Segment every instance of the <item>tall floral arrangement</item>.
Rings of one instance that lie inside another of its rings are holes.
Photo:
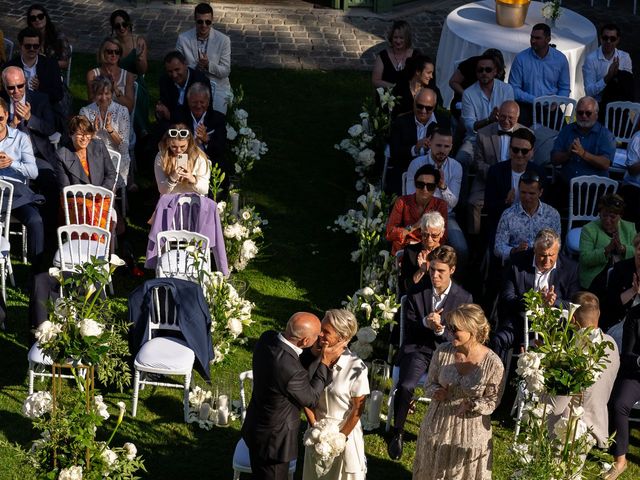
[[[582,395],[586,389],[595,383],[606,366],[606,351],[613,346],[604,340],[599,330],[583,329],[572,321],[574,308],[567,312],[546,305],[539,292],[530,291],[525,294],[528,318],[532,329],[539,336],[539,343],[519,358],[517,372],[521,379],[525,402],[521,433],[514,448],[514,478],[541,480],[564,479],[575,480],[580,479],[599,478],[603,471],[595,463],[585,463],[586,455],[595,443],[591,430],[583,420]],[[549,414],[548,397],[558,395],[572,396],[571,408],[568,416],[562,417],[550,432],[546,421]]]
[[[221,201],[217,205],[223,229],[223,234],[225,238],[225,249],[229,266],[236,271],[241,271],[245,269],[250,261],[258,255],[263,237],[263,226],[268,225],[268,220],[261,218],[260,214],[256,211],[254,206],[246,206],[235,212],[227,202]]]

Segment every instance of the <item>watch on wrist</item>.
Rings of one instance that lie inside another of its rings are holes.
[[[440,187],[440,190],[445,191],[449,188],[448,187],[445,183],[444,187]]]

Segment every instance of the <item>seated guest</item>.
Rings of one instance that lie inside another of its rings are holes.
[[[127,108],[113,101],[114,86],[109,77],[99,76],[93,79],[91,83],[91,90],[93,103],[82,108],[79,113],[91,121],[97,138],[103,141],[107,148],[119,153],[121,157],[117,183],[126,185],[130,164],[129,148],[130,118]],[[115,187],[109,185],[109,190]]]
[[[626,169],[620,192],[625,201],[627,208],[625,212],[625,218],[635,223],[636,229],[640,229],[640,211],[637,207],[640,202],[640,122],[638,125],[639,130],[634,134],[627,146]]]
[[[616,147],[614,135],[597,121],[598,109],[598,103],[591,97],[583,97],[578,101],[576,109],[576,122],[563,126],[555,141],[551,154],[551,160],[554,165],[563,165],[559,172],[559,178],[562,182],[563,186],[559,193],[564,198],[570,182],[572,178],[584,175],[593,175],[608,176],[608,171],[614,158]]]
[[[424,165],[414,174],[414,181],[416,190],[414,194],[402,196],[396,199],[389,216],[386,229],[386,240],[392,243],[392,254],[412,243],[418,243],[421,239],[419,235],[420,221],[424,214],[431,211],[438,211],[445,220],[445,233],[448,214],[448,207],[446,202],[433,195],[440,181],[440,172],[431,165]]]
[[[438,123],[434,113],[436,107],[437,97],[433,90],[425,88],[418,92],[414,100],[414,107],[413,114],[405,114],[398,117],[392,122],[390,138],[390,152],[391,156],[388,169],[386,190],[397,194],[401,193],[401,183],[402,175],[407,169],[411,161],[416,157],[424,155],[428,152],[428,133],[430,125]]]
[[[381,88],[391,88],[406,77],[405,68],[408,60],[414,56],[418,55],[418,51],[412,48],[412,37],[410,25],[405,20],[400,20],[393,23],[387,38],[389,46],[381,51],[376,57],[372,75],[372,82],[374,89]]]
[[[393,94],[397,97],[399,97],[399,101],[392,113],[394,118],[401,114],[407,113],[412,111],[414,107],[414,98],[421,89],[425,88],[429,88],[435,92],[437,97],[437,105],[442,105],[442,100],[441,95],[435,83],[434,78],[435,65],[433,61],[430,57],[423,55],[417,55],[407,60],[405,71],[408,74],[406,79],[400,79],[393,89]]]
[[[634,86],[631,57],[627,52],[617,49],[621,38],[621,30],[616,24],[606,24],[600,28],[601,47],[588,54],[582,67],[585,90],[585,94],[594,98],[599,102],[600,122],[604,123],[607,102],[620,100],[634,101]]]
[[[597,294],[603,294],[606,287],[606,278],[609,267],[621,260],[632,257],[634,252],[632,242],[636,232],[634,224],[620,218],[624,210],[624,201],[618,194],[610,194],[602,197],[598,200],[599,219],[588,223],[582,228],[580,238],[580,254],[579,258],[580,270],[580,284],[583,289],[587,289]]]
[[[530,249],[538,232],[546,227],[560,234],[561,230],[560,215],[556,209],[540,201],[543,191],[541,179],[537,174],[531,174],[527,172],[519,177],[518,190],[518,201],[502,213],[496,232],[494,254],[505,263],[513,254]]]
[[[630,309],[640,303],[640,234],[637,234],[633,239],[633,257],[617,262],[608,276],[609,280],[607,283],[605,313],[604,317],[601,322],[603,328],[608,329],[608,328],[624,319]]]
[[[211,165],[205,154],[197,145],[193,136],[185,124],[179,123],[170,127],[164,135],[159,146],[159,151],[155,159],[154,167],[155,177],[160,194],[179,193],[197,193],[201,195],[206,195],[209,189],[209,183],[211,171]]]
[[[560,254],[561,244],[560,236],[554,229],[544,228],[537,233],[532,248],[515,253],[511,258],[511,262],[505,273],[505,279],[499,300],[499,326],[491,341],[491,347],[501,358],[505,364],[509,350],[523,341],[525,307],[524,294],[532,289],[542,292],[544,300],[547,304],[561,308],[568,308],[570,299],[579,290],[577,264],[571,259]]]
[[[412,179],[419,168],[425,165],[432,165],[440,172],[440,178],[434,196],[445,201],[448,207],[448,219],[447,232],[448,242],[456,251],[458,255],[458,265],[465,265],[468,254],[468,247],[463,233],[455,218],[454,210],[459,200],[463,171],[460,163],[448,156],[452,148],[452,135],[450,130],[436,126],[431,132],[429,136],[430,149],[426,155],[414,159],[409,166],[407,171],[407,181],[405,185],[405,190],[408,195],[416,192],[415,182],[408,179]]]
[[[102,42],[99,48],[97,58],[100,67],[89,70],[86,76],[87,90],[89,99],[93,99],[91,84],[94,79],[99,76],[104,76],[110,79],[114,86],[114,101],[126,107],[128,112],[132,112],[134,107],[134,76],[118,65],[123,51],[121,44],[116,38],[107,37]]]
[[[44,6],[39,4],[33,4],[28,7],[26,14],[27,22],[27,26],[39,31],[41,35],[42,45],[40,50],[45,56],[56,60],[61,71],[67,69],[71,55],[71,49],[68,40],[63,32],[55,26],[48,12]]]
[[[531,47],[519,53],[515,58],[511,66],[508,83],[513,87],[515,99],[519,103],[521,110],[521,122],[527,126],[531,126],[533,113],[533,103],[536,98],[541,96],[556,95],[568,97],[570,93],[570,75],[568,61],[564,54],[550,45],[551,39],[551,28],[542,22],[533,26],[530,38]]]
[[[581,405],[584,409],[583,420],[588,428],[592,428],[591,433],[599,448],[604,448],[608,446],[609,426],[607,404],[609,400],[620,365],[620,356],[615,342],[612,337],[604,333],[599,327],[600,308],[597,296],[589,292],[582,291],[575,294],[571,299],[572,303],[579,305],[571,319],[582,329],[591,328],[590,338],[598,338],[599,342],[609,342],[610,344],[605,351],[606,364],[595,383],[582,392],[581,395],[563,396],[553,396],[548,399],[550,410],[548,414],[548,423],[550,432],[554,431],[553,427],[562,417],[569,418],[571,409]]]
[[[514,101],[513,88],[508,84],[496,78],[498,73],[498,66],[494,57],[486,54],[478,58],[476,70],[477,81],[466,89],[462,97],[462,120],[465,131],[465,140],[458,151],[456,159],[467,168],[472,163],[474,148],[476,142],[476,133],[482,128],[498,122],[499,107],[508,100]]]
[[[499,219],[505,209],[513,205],[518,200],[518,190],[520,177],[527,171],[537,175],[540,179],[544,179],[544,170],[531,161],[534,153],[535,135],[525,127],[514,130],[510,138],[508,155],[509,161],[499,162],[489,167],[486,177],[487,181],[485,190],[484,207],[487,212],[487,232],[492,246],[493,240]],[[503,144],[501,140],[501,156]]]
[[[186,93],[191,85],[198,82],[207,85],[209,82],[205,74],[200,71],[187,66],[184,55],[178,51],[173,51],[164,56],[164,65],[165,73],[160,76],[159,83],[160,96],[155,109],[160,128],[164,134],[171,123],[177,123],[181,121],[189,115]]]
[[[205,74],[210,82],[214,82],[215,88],[213,102],[213,109],[226,115],[228,97],[231,93],[231,86],[229,80],[231,61],[231,45],[229,37],[213,28],[213,8],[207,3],[199,3],[195,8],[194,13],[196,27],[180,34],[177,39],[176,50],[183,54],[189,66],[200,71]]]
[[[43,221],[39,210],[36,204],[37,200],[26,184],[29,180],[36,179],[38,175],[38,170],[31,142],[28,135],[8,125],[9,109],[4,99],[0,99],[0,178],[14,183],[14,193],[12,215],[27,228],[27,246],[28,258],[32,265],[32,272],[39,273],[44,267],[42,259],[44,248],[44,236]]]
[[[400,351],[399,362],[400,372],[393,404],[394,426],[393,436],[388,445],[389,456],[393,459],[400,459],[403,451],[403,429],[409,410],[414,390],[422,376],[427,372],[432,355],[438,344],[446,340],[444,336],[444,315],[465,303],[472,303],[472,295],[452,281],[451,276],[456,268],[456,251],[447,245],[435,249],[429,255],[429,273],[431,280],[431,287],[408,296],[403,344]]]
[[[640,307],[634,307],[629,312],[624,325],[619,372],[609,402],[609,432],[615,436],[610,451],[614,458],[614,464],[604,477],[607,480],[617,479],[627,468],[627,460],[626,456],[629,446],[629,416],[636,402],[640,401]]]
[[[471,219],[469,233],[479,233],[481,213],[484,205],[485,187],[487,181],[489,168],[499,162],[510,160],[510,148],[511,134],[524,126],[518,124],[519,110],[518,104],[512,100],[503,102],[498,111],[498,121],[484,127],[478,130],[474,152],[474,158],[470,169],[476,173],[469,196],[470,211]]]
[[[400,274],[400,282],[401,294],[410,293],[423,290],[430,287],[430,278],[427,274],[429,267],[428,255],[436,248],[440,246],[445,233],[445,220],[440,213],[436,211],[432,211],[424,214],[421,219],[420,228],[422,241],[418,243],[407,245],[404,249],[401,265]]]

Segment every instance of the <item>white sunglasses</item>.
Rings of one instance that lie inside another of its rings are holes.
[[[185,129],[169,129],[168,132],[169,137],[174,138],[180,137],[181,138],[187,138],[190,134],[189,130]]]

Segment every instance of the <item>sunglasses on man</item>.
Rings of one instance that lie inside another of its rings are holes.
[[[207,20],[199,19],[195,22],[199,25],[205,25],[209,26],[212,24],[212,20]]]
[[[435,106],[425,105],[419,103],[415,103],[416,110],[420,111],[424,110],[428,112],[432,112],[435,108]]]

